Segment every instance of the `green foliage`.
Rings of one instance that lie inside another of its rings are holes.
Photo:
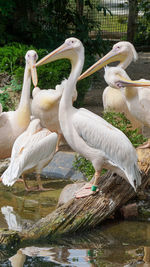
[[[1,37],[0,41],[0,45],[4,45],[13,42],[21,42],[26,44],[29,46],[31,43],[38,48],[47,48],[50,50],[52,50],[62,43],[65,39],[71,36],[79,38],[83,43],[86,49],[90,54],[94,54],[98,53],[99,55],[104,52],[103,43],[100,32],[100,23],[98,23],[93,19],[90,18],[90,10],[97,10],[93,2],[89,0],[80,0],[76,1],[64,0],[31,0],[22,1],[16,0],[11,0],[3,1],[0,6],[1,21],[0,22],[0,33]],[[7,63],[11,69],[11,64],[15,58]],[[90,36],[91,31],[94,31],[94,39]],[[104,14],[107,11],[104,7],[102,9]]]
[[[18,91],[22,90],[25,62],[25,55],[28,50],[32,49],[36,51],[39,57],[39,59],[43,57],[50,52],[45,49],[36,49],[35,47],[17,43],[13,43],[0,48],[0,72],[6,72],[12,76],[12,80],[10,86],[13,91]],[[49,64],[43,65],[37,68],[38,78],[38,85],[41,89],[45,89],[54,88],[58,84],[65,78],[68,78],[71,68],[70,61],[66,59],[62,59]],[[82,105],[84,96],[89,87],[91,77],[79,82],[77,85],[78,95],[78,99],[75,105],[79,107]],[[94,63],[94,59],[91,55],[87,55],[85,58],[84,70]],[[33,84],[32,87],[33,89]]]
[[[133,130],[132,127],[131,122],[127,119],[123,113],[107,112],[105,112],[103,118],[115,127],[121,130],[129,139],[133,145],[134,147],[138,147],[139,145],[144,143],[146,140],[146,138],[141,134],[139,134],[138,129]]]
[[[5,47],[0,47],[0,72],[7,72],[12,75],[13,74],[15,73],[16,69],[18,69],[19,65],[21,67],[24,67],[24,62],[25,62],[24,58],[27,51],[31,49],[34,49],[33,46],[29,46],[18,43],[12,43],[10,44],[3,46]]]
[[[127,119],[123,113],[107,112],[103,114],[104,119],[114,126],[115,127],[121,130],[129,139],[130,140],[134,147],[138,147],[139,145],[144,143],[147,139],[142,135],[138,133],[138,129],[132,130],[131,127],[131,122]],[[91,162],[83,157],[78,155],[76,155],[74,163],[74,168],[77,170],[81,171],[89,180],[93,177],[94,173],[95,172]],[[106,170],[103,170],[103,174],[105,171]]]
[[[75,155],[75,159],[73,163],[73,167],[77,170],[78,170],[86,177],[87,177],[90,181],[93,176],[95,171],[94,170],[93,166],[90,161],[79,155]]]
[[[138,12],[142,13],[142,14],[139,18],[137,22],[137,30],[135,34],[135,44],[140,45],[150,45],[150,1],[148,0],[140,0],[138,3]]]
[[[12,106],[12,102],[9,94],[7,91],[7,87],[4,87],[0,89],[4,92],[2,93],[0,93],[0,102],[3,108],[3,111],[7,111],[11,108],[9,107]]]

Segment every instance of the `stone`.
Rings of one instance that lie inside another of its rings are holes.
[[[121,212],[124,218],[125,219],[134,218],[132,217],[137,217],[138,215],[138,207],[136,203],[131,203],[133,204],[129,204],[125,205],[121,208]]]
[[[75,152],[58,151],[54,156],[51,162],[43,169],[42,174],[47,176],[45,177],[49,178],[64,179],[70,179],[74,181],[79,180],[85,180],[85,178],[83,174],[75,169],[73,166],[73,163],[75,159]]]

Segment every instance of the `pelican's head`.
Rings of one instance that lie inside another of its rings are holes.
[[[105,71],[104,78],[106,82],[110,87],[118,89],[122,87],[124,87],[120,82],[120,80],[125,79],[130,79],[127,74],[122,68],[118,67],[110,67],[106,66],[105,69]]]
[[[121,67],[124,69],[130,64],[133,59],[134,61],[137,59],[137,55],[136,51],[134,47],[131,43],[126,41],[122,41],[115,44],[110,52],[107,53],[103,58],[99,60],[94,64],[80,76],[78,80],[84,79],[107,65],[113,62],[120,62],[119,65]]]
[[[36,87],[38,81],[37,76],[36,67],[35,69],[35,64],[38,58],[38,56],[36,52],[37,51],[31,50],[29,50],[26,54],[25,56],[26,64],[28,67],[28,68],[31,72],[32,80],[35,87]]]
[[[35,66],[37,67],[38,66],[54,61],[59,59],[66,58],[72,61],[75,61],[77,58],[78,55],[78,59],[79,58],[83,56],[84,58],[84,48],[80,40],[76,38],[73,37],[66,39],[64,43],[59,47],[43,58],[38,62],[37,62]]]
[[[139,87],[150,86],[150,82],[148,81],[134,81],[130,80],[130,79],[125,70],[120,67],[105,67],[105,73],[104,78],[108,85],[114,88],[119,89],[125,87]]]

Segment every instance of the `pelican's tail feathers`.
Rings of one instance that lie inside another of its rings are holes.
[[[134,163],[131,171],[129,175],[129,172],[128,175],[126,175],[128,179],[129,182],[134,189],[136,193],[137,188],[141,185],[141,176],[140,171],[137,164]]]
[[[18,180],[20,175],[19,166],[15,166],[14,164],[10,164],[9,166],[2,175],[1,177],[2,179],[3,184],[9,186],[11,186]]]

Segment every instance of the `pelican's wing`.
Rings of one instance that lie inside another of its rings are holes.
[[[149,88],[145,88],[142,87],[138,88],[138,90],[139,102],[141,106],[141,108],[145,111],[143,112],[149,113],[150,101],[150,86]]]
[[[57,135],[56,133],[52,133],[48,135],[43,136],[43,131],[41,131],[31,137],[29,143],[25,145],[22,151],[20,158],[20,164],[22,167],[23,171],[25,171],[34,167],[40,163],[40,161],[43,161],[48,158],[55,153],[57,141]]]
[[[18,178],[19,178],[22,173],[26,171],[36,167],[39,166],[39,170],[43,169],[43,164],[45,160],[52,159],[56,149],[57,139],[58,137],[56,133],[51,133],[47,136],[47,129],[43,129],[46,131],[44,132],[43,130],[29,137],[28,142],[27,142],[21,147],[20,154],[19,153],[17,158],[14,157],[11,161],[11,163],[7,170],[3,173],[2,178],[3,183],[7,185],[13,185]]]
[[[114,127],[102,118],[99,116],[85,109],[79,109],[75,114],[73,119],[73,123],[80,137],[84,138],[83,139],[89,146],[102,151],[107,159],[117,166],[123,170],[130,162],[132,157],[136,163],[137,158],[136,153],[136,152],[128,138],[118,129]],[[129,154],[130,151],[130,156]]]
[[[34,137],[28,145],[24,147],[24,149],[22,152],[22,158],[24,167],[24,171],[34,167],[38,165],[40,165],[40,161],[43,161],[47,159],[48,158],[52,158],[55,152],[56,148],[57,141],[58,137],[56,133],[51,133],[48,135],[43,137],[41,133],[42,138],[40,140],[40,133],[38,133],[38,136]]]
[[[18,157],[26,143],[30,141],[29,137],[28,136],[27,131],[25,131],[19,136],[18,136],[14,143],[11,154],[11,161],[13,161],[13,159]]]

